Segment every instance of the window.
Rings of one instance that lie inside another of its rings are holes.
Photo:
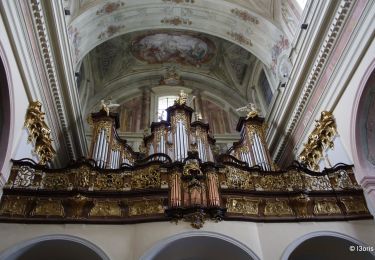
[[[174,102],[178,97],[179,96],[163,96],[158,98],[157,115],[158,121],[165,120],[167,119],[167,114],[166,109],[171,106],[173,106]]]

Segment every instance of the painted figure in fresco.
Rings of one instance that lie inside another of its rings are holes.
[[[185,34],[178,34],[156,33],[158,34],[148,35],[133,43],[133,53],[139,58],[151,64],[155,63],[176,62],[182,64],[199,65],[212,57],[214,45],[207,39],[202,39]]]

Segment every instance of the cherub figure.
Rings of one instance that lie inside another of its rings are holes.
[[[236,109],[236,111],[242,111],[247,112],[247,114],[246,119],[253,118],[259,115],[259,111],[257,107],[254,103],[250,103],[246,105],[247,106],[241,107]]]
[[[104,99],[102,100],[101,101],[101,110],[104,110],[107,114],[108,117],[110,113],[110,111],[111,109],[119,107],[121,105],[114,103],[113,104],[111,99],[110,98],[108,102],[107,103]]]

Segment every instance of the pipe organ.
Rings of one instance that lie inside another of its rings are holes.
[[[137,153],[135,153],[129,145],[127,145],[126,141],[119,138],[116,129],[119,127],[118,114],[108,112],[103,109],[100,112],[91,114],[91,118],[90,123],[93,129],[93,134],[91,148],[91,154],[90,158],[94,160],[99,168],[113,169],[117,169],[124,165],[133,165],[137,157]]]
[[[314,172],[297,162],[284,170],[274,169],[265,141],[265,128],[264,119],[259,117],[256,111],[251,108],[246,118],[241,118],[236,129],[241,132],[241,139],[232,146],[225,155],[214,156],[211,148],[216,142],[209,134],[209,126],[199,120],[191,122],[193,110],[187,106],[187,96],[182,92],[173,106],[167,109],[168,115],[166,121],[156,122],[151,125],[151,134],[145,137],[143,148],[140,152],[134,152],[130,146],[117,135],[118,115],[110,112],[103,102],[102,110],[91,115],[90,124],[93,129],[92,141],[89,160],[83,159],[61,169],[52,169],[28,159],[14,161],[9,179],[4,187],[0,205],[0,222],[61,223],[129,223],[172,220],[182,220],[190,222],[193,227],[200,228],[207,219],[216,220],[265,221],[310,221],[367,219],[372,217],[367,208],[363,193],[355,178],[351,165],[338,164],[321,172]]]
[[[237,159],[244,162],[251,167],[258,165],[265,171],[275,170],[270,156],[269,151],[266,145],[265,136],[266,126],[264,122],[264,118],[259,117],[255,111],[252,111],[251,116],[247,116],[247,118],[240,118],[239,122],[237,126],[237,131],[240,131],[241,135],[241,139],[237,142],[229,149],[228,153],[233,156]]]
[[[175,104],[167,109],[167,121],[155,122],[151,124],[151,135],[144,138],[144,145],[146,148],[146,155],[150,156],[155,153],[162,153],[168,155],[172,160],[181,162],[187,158],[189,150],[198,152],[199,157],[203,162],[214,161],[213,155],[211,147],[215,144],[215,140],[209,136],[209,125],[199,121],[195,121],[191,123],[191,120],[193,111],[190,107],[186,106],[186,101],[182,95],[175,102]]]

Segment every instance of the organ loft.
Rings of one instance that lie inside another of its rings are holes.
[[[182,90],[174,104],[166,109],[167,115],[166,120],[151,123],[151,134],[145,135],[140,151],[136,152],[117,133],[119,114],[111,111],[116,105],[102,101],[100,111],[91,114],[89,123],[93,132],[89,158],[78,160],[61,169],[50,168],[47,163],[54,154],[41,152],[39,164],[28,158],[15,161],[0,204],[0,220],[17,222],[112,223],[131,223],[153,221],[180,220],[189,221],[194,228],[201,228],[207,220],[276,221],[299,221],[363,219],[370,217],[361,189],[354,177],[351,165],[339,164],[318,173],[306,167],[315,161],[295,163],[286,169],[280,169],[272,162],[265,139],[266,125],[253,104],[239,109],[246,112],[246,117],[240,117],[237,127],[241,137],[227,152],[219,154],[215,148],[215,138],[211,136],[209,125],[198,116],[193,120],[194,111],[187,103],[192,100]],[[41,140],[47,131],[40,102],[30,104],[27,117],[27,127],[31,129],[29,139]],[[314,131],[314,138],[328,142],[336,133],[334,121],[330,113],[322,113],[322,120]],[[308,143],[303,158],[310,158]],[[47,146],[42,151],[51,151]]]

